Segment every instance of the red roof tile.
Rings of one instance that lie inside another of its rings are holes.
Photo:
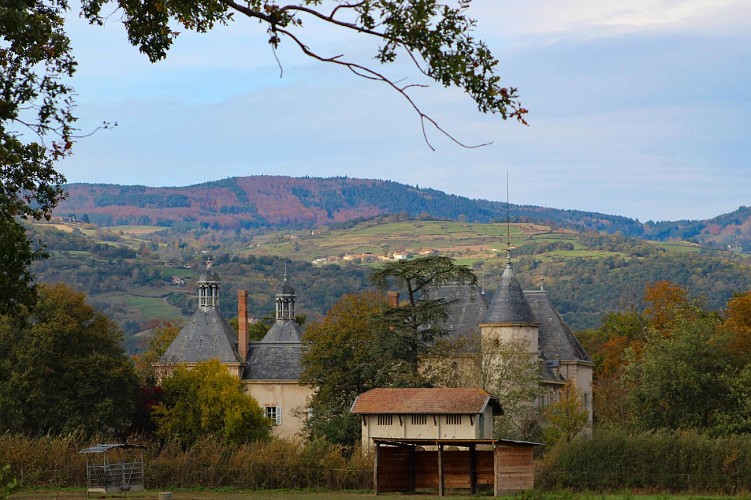
[[[481,413],[489,403],[493,405],[493,413],[497,415],[502,413],[498,399],[492,396],[484,390],[479,388],[376,388],[358,396],[351,409],[352,413],[359,414],[472,414]]]

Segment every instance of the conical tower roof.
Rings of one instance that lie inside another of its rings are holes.
[[[506,263],[506,267],[502,275],[500,283],[488,307],[482,322],[488,324],[537,324],[537,321],[517,279],[511,265],[510,257]]]
[[[285,270],[285,274],[283,280],[283,281],[279,287],[277,292],[277,296],[295,296],[295,290],[291,285],[288,279],[287,275]]]
[[[217,283],[222,281],[219,276],[213,269],[211,260],[207,260],[205,268],[200,275],[198,282],[201,283]]]

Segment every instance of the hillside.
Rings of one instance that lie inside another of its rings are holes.
[[[431,189],[374,179],[336,178],[297,178],[277,176],[251,176],[232,178],[185,187],[156,187],[95,184],[72,184],[65,186],[70,195],[56,210],[56,215],[71,216],[100,226],[145,225],[170,227],[179,232],[200,228],[225,229],[267,229],[313,228],[389,214],[404,214],[415,217],[481,222],[505,221],[508,216],[506,203],[471,199]],[[751,208],[741,207],[736,211],[706,221],[642,222],[625,217],[575,210],[566,210],[526,205],[511,205],[508,212],[513,222],[532,222],[583,231],[595,231],[656,240],[686,240],[733,249],[739,252],[751,252]]]
[[[104,228],[78,223],[37,224],[30,228],[32,238],[44,240],[51,257],[33,265],[40,282],[63,281],[87,293],[92,304],[118,322],[125,332],[127,348],[135,352],[142,348],[145,340],[136,334],[160,321],[186,319],[195,309],[195,281],[206,258],[212,256],[222,280],[221,307],[228,319],[236,315],[236,289],[249,289],[249,310],[258,319],[273,312],[274,296],[286,266],[298,295],[298,312],[313,320],[320,319],[340,296],[368,288],[367,274],[381,257],[402,251],[409,254],[432,253],[446,255],[474,269],[490,297],[496,286],[505,262],[506,234],[509,228],[516,272],[526,289],[540,287],[541,280],[559,310],[574,330],[596,326],[604,313],[639,306],[645,283],[666,279],[688,288],[693,296],[705,298],[709,307],[721,308],[733,293],[751,290],[751,270],[746,259],[731,252],[710,250],[691,243],[651,243],[619,235],[576,232],[533,223],[487,224],[385,217],[317,230],[276,231],[260,234],[245,230],[198,230],[180,235],[165,227],[127,226]]]

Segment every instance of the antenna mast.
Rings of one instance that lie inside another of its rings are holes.
[[[507,263],[510,263],[511,259],[510,242],[510,214],[509,191],[509,174],[507,169],[506,176],[506,183],[507,205]]]

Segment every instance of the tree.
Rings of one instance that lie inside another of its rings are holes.
[[[732,346],[732,351],[734,355],[746,362],[751,361],[751,291],[744,294],[739,294],[730,299],[727,305],[725,317],[724,326],[733,335]]]
[[[25,310],[13,316],[0,316],[0,429],[34,434],[82,431],[88,434],[123,430],[133,410],[133,396],[137,383],[132,361],[126,356],[121,345],[121,334],[115,324],[85,302],[85,294],[76,292],[64,285],[40,285],[38,299],[31,313]]]
[[[391,335],[382,338],[384,352],[391,354],[392,359],[401,359],[405,374],[418,375],[418,363],[420,354],[438,338],[446,334],[446,330],[441,327],[448,314],[447,306],[451,303],[440,297],[434,297],[435,293],[442,285],[455,284],[471,286],[477,284],[477,278],[468,267],[455,264],[449,257],[429,256],[410,260],[389,262],[374,271],[370,277],[371,282],[383,291],[392,285],[407,290],[406,303],[386,309],[380,317],[385,329],[391,330]]]
[[[445,86],[455,86],[465,91],[475,102],[480,112],[497,114],[504,119],[514,118],[525,124],[526,111],[519,102],[516,88],[503,86],[496,72],[499,63],[483,42],[472,37],[475,21],[466,15],[472,0],[462,0],[454,7],[431,0],[365,0],[352,2],[305,0],[283,4],[270,0],[168,0],[157,2],[143,2],[127,0],[82,0],[82,15],[95,24],[102,24],[113,10],[119,9],[129,40],[153,61],[162,60],[179,33],[176,26],[202,33],[241,14],[265,25],[273,51],[286,39],[314,60],[343,67],[368,80],[383,82],[401,95],[419,116],[424,137],[430,147],[425,124],[431,125],[460,145],[464,145],[448,133],[413,101],[412,90],[426,86],[420,83],[401,83],[369,65],[346,59],[343,54],[327,56],[317,52],[304,42],[303,22],[353,32],[375,41],[379,45],[374,58],[381,64],[393,63],[400,56],[414,63],[416,72]],[[74,89],[66,82],[75,72],[76,63],[64,27],[64,16],[69,8],[67,0],[6,0],[0,6],[0,65],[3,69],[0,86],[0,218],[7,220],[13,217],[49,219],[54,208],[65,195],[63,188],[65,177],[55,170],[55,162],[71,153],[74,141],[79,138],[74,127]],[[18,247],[22,252],[27,242],[20,237]]]
[[[476,22],[466,15],[472,0],[463,0],[452,6],[433,0],[372,0],[323,2],[319,0],[297,0],[286,4],[270,0],[167,0],[160,2],[135,2],[127,0],[83,0],[83,15],[93,23],[103,24],[102,11],[111,12],[113,3],[119,8],[130,41],[153,62],[164,58],[178,34],[175,25],[201,33],[208,31],[216,24],[227,24],[238,14],[260,22],[267,30],[269,43],[274,50],[286,39],[306,55],[318,61],[340,66],[363,78],[384,83],[403,96],[420,117],[424,136],[428,140],[425,130],[426,123],[453,139],[438,123],[423,112],[413,99],[411,91],[426,85],[400,83],[371,66],[346,58],[344,54],[324,55],[311,48],[304,40],[306,23],[356,33],[379,43],[374,59],[382,64],[391,63],[401,56],[414,63],[417,72],[445,86],[454,86],[466,91],[482,113],[496,113],[504,119],[514,118],[523,123],[526,110],[519,104],[516,88],[502,86],[496,71],[498,62],[483,42],[474,38],[472,33]]]
[[[0,260],[3,264],[0,273],[0,287],[4,292],[0,297],[0,315],[7,315],[22,309],[21,305],[30,306],[36,301],[36,289],[33,283],[33,276],[30,271],[31,264],[45,255],[43,251],[32,249],[31,243],[26,236],[25,229],[14,217],[7,215],[0,215]]]
[[[590,354],[594,363],[593,398],[594,419],[599,423],[607,424],[624,423],[630,416],[626,403],[626,388],[622,380],[624,369],[629,362],[638,358],[644,346],[647,328],[647,322],[640,312],[633,310],[626,312],[612,312],[605,315],[599,328],[578,334],[579,339]]]
[[[719,329],[721,322],[716,314],[695,310],[690,315],[674,317],[671,321],[672,326],[668,332],[651,331],[637,361],[632,358],[625,368],[626,399],[633,424],[638,429],[646,430],[659,428],[672,429],[709,429],[716,425],[719,416],[726,411],[730,402],[728,385],[724,382],[729,374],[734,372],[728,349],[729,337]]]
[[[4,467],[0,468],[0,499],[3,500],[9,498],[10,493],[18,487],[18,483],[15,477],[11,476],[11,469],[9,465],[5,465]]]
[[[264,417],[263,411],[255,400],[244,393],[242,383],[231,375],[223,365],[216,360],[197,364],[194,368],[178,367],[162,381],[163,401],[155,407],[153,411],[158,435],[166,439],[177,439],[185,446],[193,445],[201,436],[212,435],[222,439],[227,443],[236,444],[244,443],[268,437],[272,423]]]
[[[53,169],[54,162],[67,154],[71,146],[74,118],[71,113],[73,89],[62,81],[72,75],[75,67],[68,38],[64,32],[62,13],[68,8],[65,0],[8,0],[0,8],[0,65],[3,69],[0,85],[0,170],[3,188],[0,192],[0,215],[39,218],[48,217],[63,194],[61,185],[66,179]],[[45,140],[51,134],[57,138],[46,145]],[[27,141],[23,131],[31,134],[33,139]]]
[[[588,412],[584,406],[580,393],[573,384],[569,382],[557,394],[558,400],[543,408],[543,417],[545,421],[544,432],[545,442],[553,445],[561,441],[568,442],[580,433],[588,423]]]
[[[0,5],[0,66],[2,70],[0,85],[0,250],[4,269],[0,281],[2,285],[11,284],[12,293],[4,293],[0,298],[0,313],[5,314],[15,311],[18,303],[33,304],[35,292],[28,269],[32,261],[42,257],[44,253],[31,251],[31,244],[16,218],[49,219],[55,206],[63,196],[62,184],[66,179],[54,169],[54,163],[69,152],[72,142],[74,118],[71,113],[72,104],[72,89],[62,81],[73,74],[75,66],[70,50],[69,41],[63,30],[63,18],[61,14],[67,7],[65,0],[7,0]]]
[[[300,382],[316,387],[316,391],[310,402],[312,414],[306,425],[310,437],[323,437],[333,443],[349,446],[356,442],[359,432],[359,419],[348,411],[358,395],[375,387],[375,375],[384,360],[375,359],[372,347],[379,332],[372,319],[387,307],[385,299],[380,295],[373,292],[364,292],[344,296],[332,306],[323,321],[310,324],[303,337],[304,350]]]
[[[501,402],[505,414],[495,419],[494,434],[498,437],[516,439],[536,439],[535,433],[540,423],[539,412],[536,400],[541,394],[541,378],[536,353],[530,353],[528,342],[523,338],[515,338],[509,340],[501,341],[494,339],[483,340],[481,350],[483,386],[488,392],[497,396]]]
[[[653,327],[659,331],[666,330],[670,325],[674,317],[680,312],[685,314],[693,312],[692,304],[689,299],[687,290],[669,281],[659,281],[649,284],[645,287],[644,299],[647,305],[644,312],[645,316],[649,319]]]

